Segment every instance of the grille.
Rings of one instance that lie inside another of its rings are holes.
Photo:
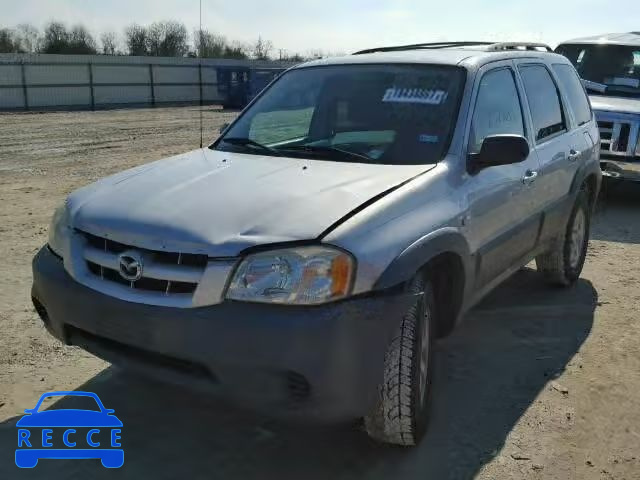
[[[638,134],[638,125],[632,122],[610,121],[598,121],[598,125],[600,133],[601,143],[601,153],[606,156],[633,156],[636,143],[636,138]]]
[[[79,232],[85,237],[86,241],[83,254],[89,272],[102,281],[119,284],[135,290],[155,292],[160,292],[167,295],[174,294],[193,294],[197,287],[208,261],[207,255],[159,251],[141,248],[125,244],[84,232]],[[135,252],[142,261],[142,277],[134,281],[127,280],[120,274],[120,253]]]

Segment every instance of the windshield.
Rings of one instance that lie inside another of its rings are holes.
[[[583,79],[596,83],[601,85],[586,85],[590,94],[597,94],[635,97],[640,96],[640,46],[634,46],[603,44],[562,44],[556,49],[557,53],[564,55],[572,62]]]
[[[212,147],[219,150],[267,155],[274,155],[362,163],[397,164],[435,164],[447,150],[457,112],[465,76],[462,68],[447,66],[417,65],[340,65],[321,67],[295,69],[286,73],[265,92]]]

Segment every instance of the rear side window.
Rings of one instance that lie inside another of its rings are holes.
[[[479,88],[470,133],[469,152],[474,153],[479,152],[483,141],[487,136],[498,134],[515,134],[524,136],[524,126],[521,106],[512,71],[507,68],[488,72],[483,76]]]
[[[538,141],[542,140],[566,129],[565,120],[558,91],[556,86],[549,72],[544,66],[539,65],[521,66],[520,70],[532,116],[534,137]]]
[[[568,65],[562,64],[554,64],[552,67],[556,74],[562,87],[566,94],[572,109],[576,117],[576,120],[579,125],[583,125],[591,120],[592,114],[589,102],[581,82],[574,69]]]

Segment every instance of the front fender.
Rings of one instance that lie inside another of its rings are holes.
[[[393,287],[403,283],[412,278],[416,272],[432,259],[443,253],[452,253],[457,255],[460,259],[464,268],[465,276],[465,290],[472,282],[468,281],[472,276],[472,264],[469,246],[466,240],[460,231],[452,227],[447,227],[432,232],[422,237],[410,245],[398,255],[384,271],[374,285],[374,289],[381,289]]]

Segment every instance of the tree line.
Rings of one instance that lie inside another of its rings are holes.
[[[325,56],[321,50],[314,50],[303,56],[297,53],[292,54],[282,49],[276,50],[272,42],[261,37],[251,44],[228,40],[225,36],[203,29],[195,29],[190,35],[185,25],[180,22],[170,20],[155,22],[148,25],[131,24],[125,28],[122,35],[112,31],[103,32],[98,39],[83,25],[76,25],[69,27],[62,22],[56,21],[49,22],[42,31],[29,24],[22,24],[12,28],[0,28],[0,53],[88,54],[154,56],[250,59],[267,60],[272,59],[298,61]]]

